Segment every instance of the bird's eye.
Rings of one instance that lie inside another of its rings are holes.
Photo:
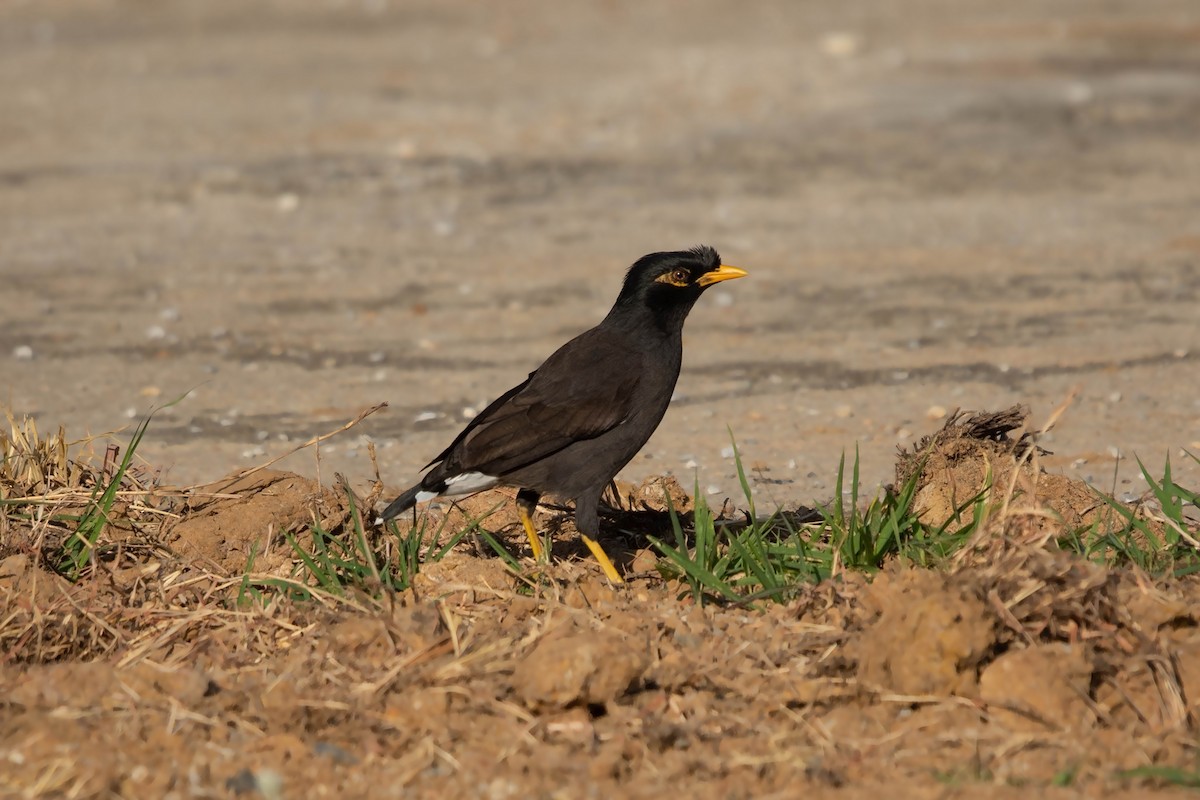
[[[691,283],[691,275],[688,269],[678,268],[662,274],[654,280],[657,282],[677,287],[688,287]]]

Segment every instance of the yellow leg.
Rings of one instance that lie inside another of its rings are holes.
[[[591,552],[608,578],[613,583],[620,584],[624,582],[609,558],[598,542],[585,535],[581,534],[582,540]]]
[[[544,556],[543,548],[540,540],[538,536],[529,512],[520,502],[517,505],[520,518],[529,540],[530,545],[535,561],[542,561]]]

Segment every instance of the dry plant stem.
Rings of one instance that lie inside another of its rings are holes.
[[[319,443],[347,431],[359,424],[369,416],[388,406],[385,401],[361,412],[352,420],[330,432],[316,436],[286,452],[263,463],[237,473],[227,482],[231,483],[268,468],[280,461],[308,447],[315,446],[319,447]]]
[[[1036,445],[1036,438],[1052,430],[1079,395],[1080,387],[1076,386],[1072,388],[1064,399],[1052,412],[1034,436],[1034,443],[1023,451],[1017,459],[995,514],[995,519],[1004,520],[1012,513],[1010,506],[1018,480],[1029,480],[1023,473],[1022,467],[1027,463],[1034,464],[1033,485],[1026,488],[1029,498],[1036,498],[1036,484],[1038,449]],[[989,524],[980,524],[964,547],[953,556],[953,562],[957,564],[964,563],[986,538],[994,534],[993,526]],[[1032,508],[1022,513],[1033,513]]]
[[[1038,430],[1034,438],[1035,445],[1027,448],[1013,469],[1009,484],[1003,497],[1000,512],[1002,518],[1008,512],[1008,507],[1015,490],[1016,482],[1022,474],[1021,468],[1026,462],[1034,464],[1035,485],[1037,470],[1036,466],[1038,450],[1036,443],[1037,438],[1051,431],[1062,416],[1078,397],[1080,390],[1080,386],[1074,386],[1068,393],[1067,397],[1055,408],[1046,421]]]

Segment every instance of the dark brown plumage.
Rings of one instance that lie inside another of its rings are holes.
[[[590,538],[599,533],[598,505],[601,494],[613,477],[644,445],[665,414],[682,364],[682,325],[695,302],[710,284],[746,275],[742,269],[721,265],[718,253],[708,246],[690,250],[656,253],[642,257],[629,269],[616,302],[602,322],[563,345],[522,383],[505,393],[479,414],[427,468],[432,467],[420,481],[386,507],[380,520],[390,519],[419,503],[437,496],[464,496],[499,484],[519,487],[518,505],[536,557],[541,554],[529,517],[543,492],[574,500],[576,526],[594,553],[599,549]],[[608,564],[605,571],[615,580],[620,579]]]

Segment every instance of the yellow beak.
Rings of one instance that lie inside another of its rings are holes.
[[[700,276],[696,283],[700,286],[705,287],[723,281],[744,277],[748,274],[745,270],[734,266],[722,265],[717,269],[706,273]]]

